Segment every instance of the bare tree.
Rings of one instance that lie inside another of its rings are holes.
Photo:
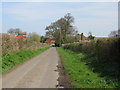
[[[12,28],[8,30],[7,33],[14,35],[15,35],[15,30]]]
[[[17,28],[13,29],[12,27],[11,29],[9,29],[7,33],[14,35],[21,35],[23,33],[21,29]]]
[[[118,31],[116,30],[112,31],[111,31],[109,35],[109,37],[116,37],[118,35]]]
[[[15,29],[15,34],[18,35],[20,35],[22,32],[22,30],[18,28]]]

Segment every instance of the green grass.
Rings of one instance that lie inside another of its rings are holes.
[[[2,69],[0,69],[1,71],[1,73],[3,73],[11,69],[18,64],[19,64],[37,55],[41,53],[50,48],[51,47],[45,47],[47,48],[42,48],[34,50],[22,50],[16,51],[12,53],[10,53],[3,55],[1,59],[0,60],[1,60],[0,63],[2,67]]]
[[[68,50],[61,48],[57,48],[57,50],[64,65],[65,69],[66,73],[67,72],[69,80],[70,80],[72,85],[73,85],[74,88],[116,88],[118,85],[118,83],[108,79],[105,77],[100,77],[100,73],[96,73],[92,70],[94,70],[94,68],[90,68],[87,64],[83,59],[87,58],[87,54],[83,53],[78,53]],[[93,57],[89,59],[95,60],[97,58]]]

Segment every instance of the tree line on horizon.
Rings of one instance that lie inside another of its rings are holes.
[[[56,41],[56,44],[60,45],[62,44],[69,43],[78,42],[77,38],[75,37],[79,34],[80,35],[76,29],[76,27],[74,25],[74,17],[70,14],[72,13],[67,13],[67,14],[63,16],[65,17],[62,17],[56,21],[51,23],[51,24],[45,27],[46,32],[45,36],[41,36],[38,34],[34,32],[32,33],[23,32],[20,28],[15,28],[15,29],[13,28],[9,29],[7,33],[14,35],[23,35],[30,39],[30,40],[38,42],[45,43],[46,40],[48,39],[52,39]],[[120,29],[118,30],[111,31],[109,35],[107,36],[112,37],[116,37],[120,36]],[[88,38],[90,40],[94,40],[95,36],[92,35],[92,32],[89,32],[88,35],[87,39]]]
[[[9,29],[7,33],[8,33],[15,36],[16,35],[21,35],[26,36],[28,40],[35,41],[36,42],[40,42],[40,35],[34,32],[32,33],[23,32],[20,28],[14,28],[16,29],[12,28],[10,29]]]

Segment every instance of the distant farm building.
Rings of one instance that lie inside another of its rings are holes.
[[[87,37],[84,36],[82,32],[81,34],[77,34],[76,37],[77,40],[79,41],[83,41],[88,40]]]
[[[26,37],[22,35],[18,35],[15,37],[26,38]]]
[[[51,39],[46,39],[45,43],[49,44],[50,45],[55,45],[55,40]]]

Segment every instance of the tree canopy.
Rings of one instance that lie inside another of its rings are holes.
[[[57,44],[61,44],[64,43],[69,42],[70,39],[71,41],[70,37],[72,37],[77,34],[77,30],[75,30],[75,27],[73,25],[74,21],[74,17],[70,15],[72,14],[68,13],[65,15],[65,16],[56,21],[52,23],[48,26],[47,25],[45,29],[47,30],[46,35],[46,37],[50,38],[55,39]]]
[[[95,36],[92,35],[92,32],[89,32],[88,35],[88,39],[90,40],[94,40]]]

